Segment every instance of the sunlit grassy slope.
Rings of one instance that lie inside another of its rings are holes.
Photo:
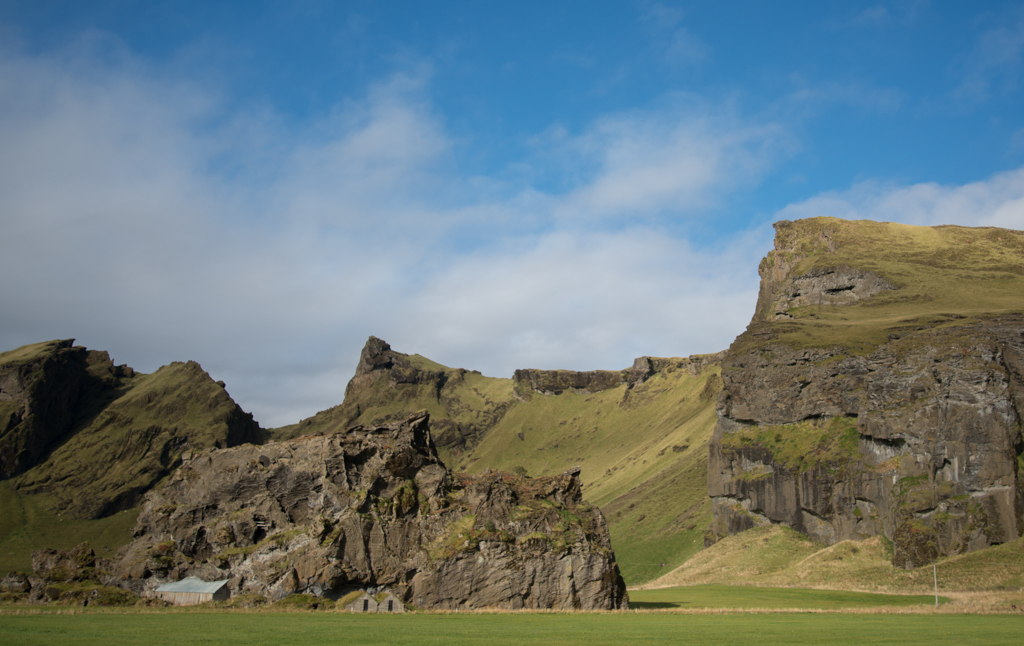
[[[174,362],[148,375],[138,374],[115,390],[111,401],[103,402],[103,407],[81,421],[42,463],[15,479],[19,490],[26,493],[45,493],[51,496],[55,506],[79,518],[101,517],[125,507],[169,473],[182,450],[227,446],[249,437],[229,438],[238,424],[236,406],[230,396],[195,363]]]
[[[505,470],[524,469],[530,475],[550,475],[580,465],[585,498],[601,508],[609,522],[612,543],[627,585],[647,580],[676,566],[703,546],[703,535],[711,516],[706,490],[707,446],[715,420],[714,405],[720,383],[717,366],[696,375],[690,373],[688,360],[681,359],[627,393],[626,385],[592,394],[567,391],[557,396],[534,393],[511,408],[474,449],[448,458],[455,469],[478,472],[486,468]]]
[[[897,290],[883,292],[856,304],[842,307],[812,306],[791,309],[793,320],[772,322],[773,342],[783,342],[798,347],[820,347],[843,346],[854,352],[866,352],[887,340],[887,334],[900,329],[956,325],[993,315],[1024,312],[1024,232],[993,228],[969,228],[954,226],[925,227],[870,221],[848,221],[831,218],[814,218],[794,222],[779,228],[775,249],[764,259],[761,270],[770,269],[777,263],[795,263],[788,273],[791,278],[818,269],[846,266],[872,271],[888,280]],[[756,341],[749,335],[743,335],[734,350]],[[764,321],[765,311],[761,310],[754,319]]]
[[[828,547],[813,542],[805,536],[782,526],[765,526],[728,537],[696,555],[679,568],[649,583],[646,587],[718,584],[768,586],[927,593],[934,585],[932,568],[928,566],[912,570],[893,567],[884,538],[878,536],[862,541],[845,541]],[[978,591],[1024,588],[1024,538],[1009,543],[948,558],[938,562],[936,569],[940,591]]]

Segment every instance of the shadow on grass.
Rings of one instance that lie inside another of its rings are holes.
[[[630,601],[630,609],[672,609],[685,607],[692,602],[683,601],[675,602],[638,602]]]

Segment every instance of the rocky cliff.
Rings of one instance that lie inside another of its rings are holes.
[[[342,404],[323,411],[294,425],[272,430],[274,439],[287,439],[313,433],[333,433],[357,424],[379,424],[401,419],[418,410],[427,410],[431,416],[433,430],[439,445],[454,450],[463,450],[476,444],[483,435],[499,421],[514,403],[512,388],[508,380],[484,377],[480,372],[443,366],[418,355],[409,355],[392,350],[386,341],[370,336],[361,353],[354,376],[347,385]]]
[[[453,476],[439,460],[424,413],[384,425],[359,426],[343,431],[254,446],[190,453],[167,485],[148,494],[135,531],[136,540],[123,550],[116,561],[127,586],[141,593],[163,581],[195,574],[208,580],[229,578],[232,591],[280,598],[295,591],[335,597],[354,587],[388,586],[407,602],[421,608],[530,608],[609,609],[625,607],[627,599],[600,511],[582,501],[577,468],[556,476],[532,479],[501,472]]]
[[[0,479],[15,476],[34,466],[43,458],[51,447],[69,433],[87,405],[87,401],[115,387],[118,379],[131,376],[132,370],[124,366],[114,366],[106,354],[73,345],[73,340],[59,340],[30,345],[0,355]]]
[[[996,229],[932,228],[821,219],[777,223],[776,247],[761,264],[761,291],[753,322],[731,347],[723,363],[717,423],[709,449],[708,486],[715,514],[706,541],[761,524],[784,524],[826,543],[881,534],[892,542],[894,564],[910,568],[942,557],[1016,539],[1024,532],[1021,416],[1024,406],[1024,233]]]

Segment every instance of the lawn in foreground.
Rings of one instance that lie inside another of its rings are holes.
[[[718,585],[699,585],[649,590],[630,591],[630,606],[634,609],[691,609],[714,608],[747,609],[761,608],[768,609],[790,608],[805,609],[831,609],[854,608],[895,607],[934,605],[935,596],[921,595],[898,595],[796,588],[782,588]],[[939,596],[939,603],[946,603],[949,599]]]
[[[151,646],[183,644],[243,644],[250,646],[281,644],[324,646],[331,644],[430,645],[471,644],[481,646],[515,643],[544,645],[583,644],[590,646],[636,644],[713,644],[717,646],[756,644],[893,644],[908,645],[1019,644],[1024,627],[1024,616],[1002,615],[855,615],[833,614],[743,614],[701,615],[672,613],[562,614],[458,614],[354,615],[341,613],[193,613],[113,614],[49,614],[0,616],[0,644],[120,645],[144,643]]]

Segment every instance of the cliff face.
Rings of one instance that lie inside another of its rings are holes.
[[[166,581],[194,575],[209,579],[230,579],[233,593],[257,593],[276,599],[297,591],[334,597],[354,587],[388,586],[407,602],[423,608],[560,608],[605,609],[624,607],[627,599],[600,511],[582,501],[577,468],[555,477],[530,479],[503,473],[453,477],[438,458],[425,413],[386,425],[354,427],[346,432],[191,454],[166,486],[148,494],[135,531],[136,540],[119,554],[117,564],[128,586],[140,592]]]
[[[1024,406],[1024,295],[1019,282],[1024,269],[1024,235],[1000,230],[888,231],[896,240],[890,256],[872,237],[883,225],[822,220],[777,224],[776,248],[761,265],[761,292],[754,320],[723,361],[723,390],[718,403],[718,422],[709,448],[708,485],[715,515],[706,541],[765,523],[785,524],[826,543],[881,534],[893,541],[893,563],[910,568],[938,558],[1016,539],[1024,532],[1021,417]],[[972,274],[962,271],[949,276],[949,236],[980,253],[986,240],[997,240],[1003,264],[980,267],[986,273],[971,290]],[[931,249],[916,248],[919,258],[899,253],[899,234],[932,240]],[[968,297],[955,299],[939,290],[956,281]],[[859,257],[869,268],[855,266]]]
[[[73,347],[73,340],[62,340],[31,345],[0,355],[0,479],[18,475],[38,463],[52,446],[69,432],[77,420],[84,398],[112,387],[119,369],[123,372],[123,367],[115,368],[105,353],[91,352],[81,347]]]

